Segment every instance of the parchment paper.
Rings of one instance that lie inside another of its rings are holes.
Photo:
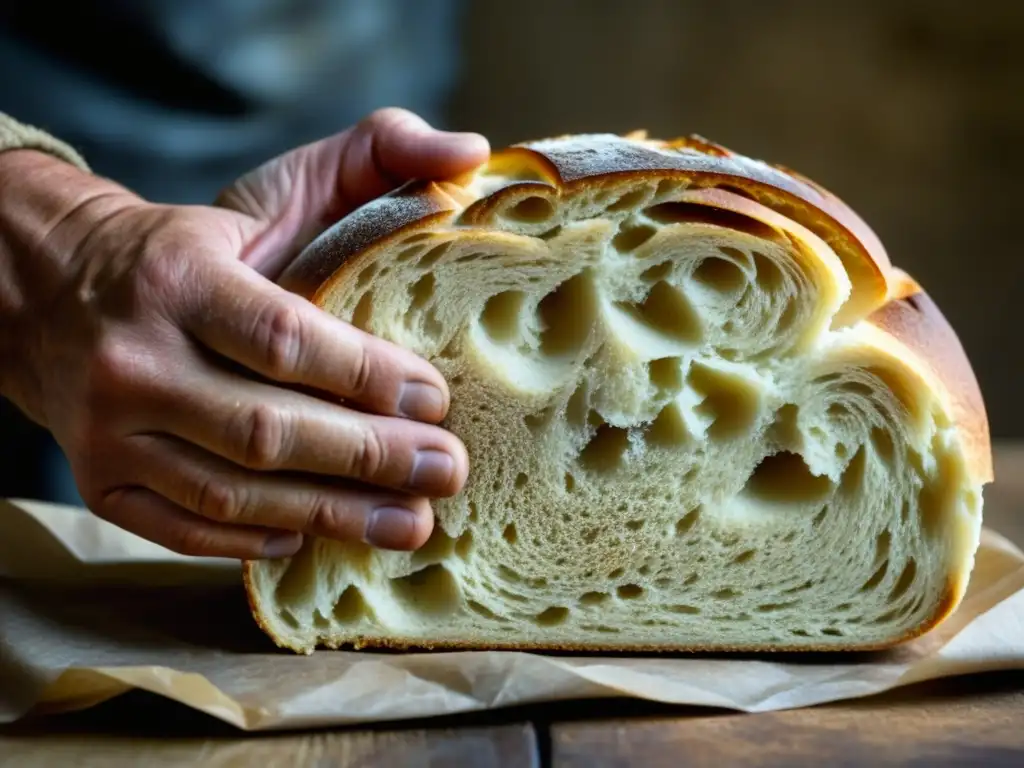
[[[554,700],[599,697],[635,697],[663,702],[713,706],[751,712],[792,708],[868,695],[931,678],[1024,667],[1024,554],[1000,535],[986,529],[967,598],[955,615],[934,633],[894,651],[866,654],[727,656],[694,655],[649,657],[544,655],[514,652],[401,653],[323,651],[306,658],[275,650],[249,616],[236,562],[182,558],[99,520],[80,510],[33,502],[0,500],[0,723],[18,719],[30,711],[79,710],[134,688],[149,690],[247,730],[311,727],[424,717]]]

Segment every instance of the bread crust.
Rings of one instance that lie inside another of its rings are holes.
[[[949,583],[932,616],[907,633],[887,642],[843,645],[788,645],[784,644],[710,647],[697,645],[617,645],[613,643],[578,645],[559,643],[520,643],[508,642],[488,643],[485,648],[476,643],[451,641],[411,643],[400,638],[376,637],[360,637],[351,642],[339,643],[320,641],[318,646],[334,650],[349,648],[354,650],[371,649],[398,651],[462,651],[487,650],[529,652],[685,654],[710,653],[804,653],[813,652],[856,653],[888,650],[923,636],[939,625],[952,614],[959,602],[966,585],[959,582]],[[255,561],[245,561],[242,569],[243,581],[250,609],[258,626],[278,648],[306,655],[312,654],[313,649],[296,645],[277,633],[265,617],[264,609],[254,582]]]
[[[285,288],[310,298],[330,290],[331,276],[358,252],[424,226],[458,223],[472,226],[483,222],[491,211],[524,194],[558,197],[599,185],[615,185],[639,180],[676,182],[690,189],[722,189],[748,198],[795,221],[823,239],[838,255],[851,279],[852,292],[841,316],[848,321],[860,319],[882,306],[889,295],[888,276],[892,268],[886,250],[874,232],[848,205],[823,187],[790,170],[749,158],[696,136],[667,141],[600,134],[554,138],[522,143],[494,153],[484,171],[506,174],[513,181],[469,203],[449,184],[416,181],[388,194],[330,227],[296,259],[279,281]]]
[[[970,475],[979,483],[991,482],[993,474],[989,424],[979,385],[958,336],[934,302],[908,274],[894,267],[876,235],[846,204],[818,184],[789,169],[752,160],[696,135],[664,142],[636,132],[627,136],[568,136],[519,144],[494,153],[484,170],[447,182],[417,181],[408,184],[363,207],[326,229],[290,266],[279,280],[281,286],[325,308],[338,283],[376,254],[415,234],[492,226],[494,214],[529,196],[556,200],[592,191],[666,181],[683,186],[682,200],[734,211],[809,243],[820,237],[843,263],[852,287],[839,319],[843,322],[865,321],[901,344],[948,394],[965,447]],[[487,644],[488,649],[536,651],[692,653],[714,651],[746,652],[867,651],[890,648],[930,632],[953,612],[966,586],[965,574],[953,574],[931,617],[903,636],[875,644],[833,646],[786,645],[716,648],[681,646],[526,644]],[[303,654],[313,650],[291,644],[272,627],[255,582],[255,561],[243,563],[243,579],[250,608],[258,625],[277,645]],[[466,650],[480,647],[470,642],[409,643],[399,638],[360,638],[346,646],[365,648]],[[474,192],[473,181],[488,172],[508,180],[482,194]]]
[[[905,272],[895,268],[891,271],[893,288],[889,301],[867,318],[867,322],[886,332],[907,348],[917,360],[925,364],[950,396],[957,426],[963,440],[969,473],[980,483],[991,483],[994,479],[993,457],[987,411],[977,378],[956,332],[930,296]]]

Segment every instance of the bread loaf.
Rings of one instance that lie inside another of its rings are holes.
[[[854,212],[822,187],[792,172],[741,156],[697,137],[659,142],[641,134],[569,136],[512,146],[470,176],[441,183],[413,182],[340,220],[308,247],[280,281],[324,310],[433,361],[451,385],[451,411],[444,424],[466,444],[472,465],[465,490],[437,503],[434,534],[422,549],[408,554],[313,538],[291,559],[245,563],[245,581],[256,621],[280,646],[307,654],[318,646],[615,650],[843,650],[884,648],[923,634],[953,612],[964,593],[981,531],[983,486],[993,478],[987,417],[975,377],[954,331],[917,282],[891,264],[880,241]]]

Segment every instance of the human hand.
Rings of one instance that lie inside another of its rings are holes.
[[[463,172],[487,160],[488,146],[482,136],[436,132],[408,111],[384,109],[343,133],[285,154],[238,180],[211,207],[158,205],[40,153],[20,150],[0,154],[0,261],[10,258],[21,289],[13,299],[0,293],[0,326],[5,324],[17,364],[0,377],[3,393],[52,433],[67,455],[84,500],[97,516],[176,551],[193,555],[251,558],[287,556],[298,550],[304,534],[369,542],[384,548],[413,549],[424,543],[434,522],[429,500],[458,493],[469,471],[465,447],[439,426],[449,404],[442,375],[424,360],[342,322],[271,282],[303,245],[334,218],[410,178],[440,178]]]

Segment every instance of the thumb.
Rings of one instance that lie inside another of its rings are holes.
[[[352,210],[412,179],[445,179],[461,174],[486,162],[490,149],[487,140],[479,134],[436,130],[416,114],[396,107],[376,111],[358,124],[338,134],[285,153],[242,176],[218,196],[216,204],[257,220],[260,233],[246,249],[242,260],[268,277],[275,277],[297,253],[323,229]]]

